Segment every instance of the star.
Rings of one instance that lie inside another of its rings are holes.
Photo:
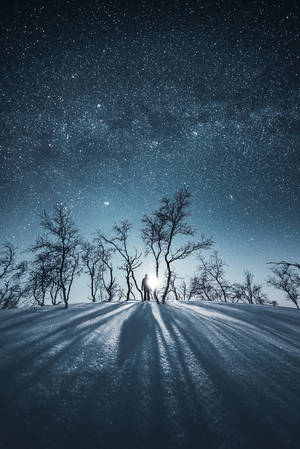
[[[295,131],[298,119],[297,64],[297,36],[295,22],[299,9],[284,1],[279,8],[270,2],[270,7],[260,0],[255,8],[246,6],[240,11],[229,6],[225,12],[223,2],[187,2],[183,8],[174,7],[173,2],[160,2],[159,11],[153,8],[152,2],[143,2],[143,8],[133,2],[130,8],[113,2],[97,2],[97,8],[89,8],[89,2],[55,2],[37,15],[33,1],[29,0],[24,7],[20,1],[15,8],[5,10],[1,17],[2,68],[7,77],[1,92],[0,168],[0,234],[3,241],[14,239],[22,251],[27,250],[41,231],[38,216],[44,209],[49,211],[58,202],[71,208],[78,225],[87,239],[101,226],[109,232],[114,222],[127,218],[135,226],[131,244],[143,250],[140,236],[141,216],[156,209],[160,198],[170,196],[186,182],[192,193],[190,219],[197,229],[211,235],[232,261],[233,277],[244,260],[252,262],[262,279],[267,276],[266,261],[289,256],[296,260],[300,239],[298,228],[300,207],[299,182],[299,137]],[[256,250],[258,246],[263,257],[258,261]],[[197,264],[186,267],[191,275]],[[246,246],[254,234],[255,244]],[[234,257],[238,249],[242,263]],[[237,243],[237,236],[243,235],[242,242]],[[68,16],[68,27],[63,19]]]

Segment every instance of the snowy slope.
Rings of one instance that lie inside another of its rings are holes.
[[[27,449],[128,448],[135,449],[218,448],[269,449],[300,448],[300,314],[297,310],[263,306],[213,304],[170,304],[162,305],[138,303],[71,305],[69,309],[47,307],[37,310],[0,311],[0,449]]]

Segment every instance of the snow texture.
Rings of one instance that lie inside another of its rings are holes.
[[[46,307],[36,310],[3,311],[0,315],[0,449],[64,449],[91,448],[123,449],[164,448],[273,449],[300,448],[300,312],[286,308],[263,306],[192,303],[179,304],[130,303],[71,305],[67,311],[59,307]]]

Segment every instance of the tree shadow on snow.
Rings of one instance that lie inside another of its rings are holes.
[[[34,336],[34,326],[26,341],[22,342],[22,336],[13,335],[18,342],[14,356],[17,362],[10,358],[2,366],[0,381],[5,392],[6,413],[1,416],[0,446],[9,449],[22,446],[24,439],[32,449],[54,449],[97,447],[117,448],[209,449],[296,448],[298,411],[296,398],[300,395],[297,373],[300,358],[277,346],[290,343],[282,335],[275,341],[267,328],[256,328],[243,313],[231,320],[217,308],[218,314],[201,312],[201,307],[191,308],[186,306],[158,305],[154,303],[118,303],[74,313],[52,322],[50,328],[45,325],[36,328],[40,332]]]
[[[231,441],[229,447],[294,447],[292,441],[296,444],[299,435],[295,434],[296,424],[299,414],[294,398],[299,396],[299,382],[296,381],[297,363],[299,367],[299,357],[294,357],[287,353],[283,354],[266,335],[262,335],[260,331],[250,326],[238,326],[236,322],[203,314],[193,315],[184,307],[169,309],[173,306],[161,307],[161,316],[168,331],[176,343],[178,353],[184,356],[177,362],[186,364],[188,351],[192,353],[194,358],[207,376],[206,382],[210,381],[213,386],[213,394],[209,403],[215,402],[216,406],[217,424],[215,419],[211,419],[211,430],[219,434],[219,447],[226,447],[226,441]],[[199,382],[195,376],[186,376],[187,382]],[[198,393],[200,408],[202,393]],[[295,382],[291,384],[291,378],[294,374]],[[186,371],[192,370],[188,363]]]

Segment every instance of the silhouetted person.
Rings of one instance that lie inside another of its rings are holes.
[[[146,300],[150,301],[150,291],[148,275],[146,273],[145,276],[142,281],[142,288],[144,296],[144,299],[142,300],[146,301]]]

